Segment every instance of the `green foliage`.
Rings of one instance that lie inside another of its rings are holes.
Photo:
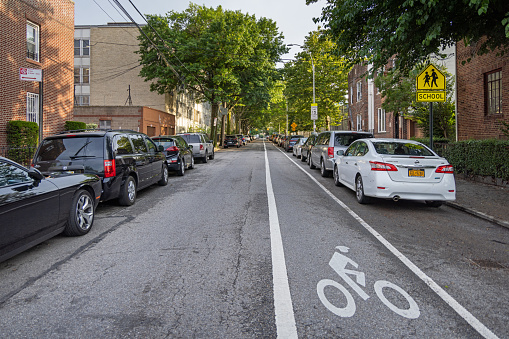
[[[38,138],[39,128],[37,123],[24,121],[9,121],[7,124],[7,141],[9,148],[7,153],[7,157],[15,161],[24,165],[28,165],[35,152],[36,147],[38,143]]]
[[[315,68],[315,100],[318,106],[318,119],[315,126],[319,129],[327,126],[327,115],[330,119],[332,125],[339,125],[344,117],[341,107],[347,104],[346,97],[348,90],[348,74],[349,70],[346,66],[344,60],[331,53],[335,45],[323,35],[323,31],[319,30],[310,33],[306,38],[302,51],[296,56],[296,60],[285,64],[284,70],[286,87],[284,93],[288,101],[289,117],[289,125],[295,122],[300,130],[312,130],[313,123],[310,117],[310,111],[313,100],[313,73],[312,64]]]
[[[374,64],[374,70],[379,70],[397,53],[400,67],[407,72],[412,69],[414,65],[424,61],[432,53],[438,54],[441,47],[448,47],[463,39],[468,44],[477,45],[479,55],[500,47],[506,50],[509,46],[509,2],[505,0],[450,0],[446,1],[426,0],[390,0],[382,1],[360,0],[327,0],[320,17],[314,21],[323,22],[327,31],[337,44],[338,55],[345,55],[351,63],[355,64],[367,61]],[[316,2],[319,0],[306,0],[307,4]]]
[[[504,135],[504,136],[509,137],[509,122],[501,121],[502,127],[501,125],[500,129]]]
[[[78,130],[87,129],[87,124],[83,122],[75,121],[66,121],[64,127],[65,130],[67,131]]]
[[[97,129],[98,127],[98,125],[94,123],[87,123],[86,125],[86,129]]]
[[[426,68],[427,64],[420,64],[409,72],[408,76],[404,76],[400,69],[391,69],[384,74],[378,75],[375,79],[375,86],[380,90],[382,97],[386,100],[382,103],[382,107],[389,112],[400,112],[404,117],[409,118],[417,122],[418,126],[429,136],[429,102],[416,102],[416,77]],[[443,102],[433,103],[433,135],[437,137],[442,137],[452,139],[455,134],[455,107],[452,94],[454,93],[454,78],[451,74],[447,72],[445,67],[439,65],[438,69],[446,76],[446,86],[447,100],[444,104]]]
[[[444,155],[447,159],[454,167],[456,172],[471,175],[491,176],[496,178],[500,178],[505,180],[509,180],[509,141],[505,140],[500,140],[491,139],[487,140],[474,140],[462,141],[449,144],[445,150]]]

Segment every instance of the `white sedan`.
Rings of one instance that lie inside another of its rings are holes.
[[[302,147],[305,142],[306,142],[307,138],[305,137],[303,137],[298,140],[293,147],[293,156],[296,156],[297,158],[301,158],[302,154]]]
[[[439,156],[424,145],[416,141],[400,139],[387,139],[372,138],[368,139],[360,139],[351,144],[346,151],[339,151],[334,167],[334,181],[336,186],[344,185],[356,192],[356,196],[359,203],[368,203],[371,197],[390,199],[396,201],[400,199],[417,200],[424,200],[429,206],[438,207],[445,201],[454,201],[456,197],[456,190],[453,167],[445,158]]]

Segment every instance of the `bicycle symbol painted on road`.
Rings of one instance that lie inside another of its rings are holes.
[[[410,319],[417,319],[420,315],[420,311],[418,306],[414,299],[405,291],[401,288],[393,283],[383,280],[379,280],[374,283],[374,289],[377,296],[390,310],[403,317]],[[319,298],[325,307],[335,314],[341,317],[352,317],[356,311],[356,305],[352,295],[342,284],[330,279],[321,279],[317,285],[317,291]],[[339,252],[336,251],[329,262],[329,264],[334,270],[364,301],[371,297],[360,287],[366,287],[365,273],[359,271],[346,268],[349,263],[355,268],[359,268],[356,262],[341,253],[349,253],[349,248],[344,246],[337,246],[336,248]],[[342,293],[346,299],[346,307],[337,307],[328,300],[324,292],[327,286],[334,287]],[[388,300],[383,293],[383,288],[390,288],[397,292],[407,300],[409,306],[408,309],[399,308]],[[355,281],[350,278],[351,276],[355,277]]]

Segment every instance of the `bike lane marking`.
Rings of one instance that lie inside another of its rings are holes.
[[[420,279],[427,285],[460,316],[481,335],[486,338],[498,338],[497,336],[451,296],[429,277],[389,242],[343,202],[334,195],[315,178],[286,154],[275,146],[277,150],[278,150],[292,162],[324,191],[328,195],[355,219],[392,253]]]
[[[295,320],[289,285],[283,246],[275,198],[272,185],[270,171],[269,162],[265,142],[263,142],[264,146],[265,160],[266,184],[269,214],[272,264],[274,300],[277,335],[278,338],[298,338]]]

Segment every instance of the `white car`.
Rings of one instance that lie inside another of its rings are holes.
[[[297,158],[301,158],[302,154],[302,145],[306,142],[307,138],[305,136],[304,138],[300,138],[297,142],[293,147],[293,156],[296,156]]]
[[[424,145],[416,141],[400,139],[390,139],[371,138],[367,139],[360,139],[351,144],[346,151],[338,151],[333,171],[335,186],[343,185],[355,191],[359,203],[368,203],[371,197],[390,199],[396,201],[400,199],[417,200],[424,200],[429,206],[440,207],[444,201],[454,201],[456,197],[456,189],[453,168],[445,158],[439,156]]]

